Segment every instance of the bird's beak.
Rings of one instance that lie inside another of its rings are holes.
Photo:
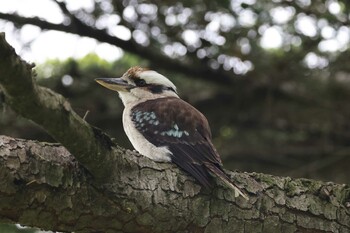
[[[135,87],[126,81],[121,78],[98,78],[94,80],[101,85],[111,90],[121,92],[126,92],[131,91],[129,90]]]

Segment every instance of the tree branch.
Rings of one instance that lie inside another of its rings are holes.
[[[111,147],[112,143],[109,138],[97,129],[93,128],[76,114],[72,109],[69,103],[60,95],[54,92],[49,89],[38,86],[33,82],[31,69],[34,67],[26,63],[17,56],[13,48],[6,42],[4,33],[0,33],[0,85],[4,93],[4,101],[19,114],[26,118],[30,119],[42,127],[54,138],[65,146],[71,153],[75,155],[78,161],[89,170],[96,179],[104,181],[112,174],[112,169],[109,163],[113,160],[111,152]]]
[[[125,41],[110,35],[104,30],[97,29],[87,25],[70,13],[68,16],[72,21],[68,24],[57,24],[51,23],[36,17],[24,17],[14,14],[0,13],[0,19],[4,19],[19,25],[24,25],[29,24],[37,26],[44,30],[55,30],[93,38],[101,42],[105,42],[118,47],[128,52],[135,54],[152,62],[163,69],[175,71],[201,79],[223,84],[232,84],[236,76],[233,72],[229,72],[221,69],[217,70],[214,70],[208,67],[208,64],[202,65],[196,65],[192,62],[183,62],[180,60],[171,58],[161,53],[158,48],[154,48],[151,46],[145,47],[137,43],[132,39]]]
[[[0,136],[0,221],[15,222],[57,231],[94,232],[176,232],[180,231],[201,232],[348,232],[350,228],[350,190],[348,186],[302,179],[283,178],[260,174],[244,174],[230,173],[231,177],[245,186],[251,197],[248,203],[243,198],[235,199],[233,193],[220,185],[210,193],[202,191],[198,185],[194,184],[193,180],[168,163],[155,163],[144,157],[128,152],[118,154],[124,161],[115,180],[102,190],[94,186],[89,175],[79,165],[66,149],[56,144],[29,141]]]
[[[108,229],[117,229],[120,219],[112,219],[122,214],[126,217],[128,214],[125,208],[109,199],[107,194],[98,191],[92,184],[90,176],[85,169],[82,169],[76,161],[65,148],[57,144],[28,141],[1,136],[0,138],[0,221],[20,222],[21,224],[59,231],[108,232]]]

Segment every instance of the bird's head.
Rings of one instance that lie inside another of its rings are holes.
[[[154,71],[139,67],[132,67],[120,78],[98,78],[94,80],[99,83],[99,84],[107,88],[118,92],[120,97],[125,105],[144,101],[145,100],[160,98],[165,97],[178,97],[176,90],[176,86],[168,79],[164,76]]]

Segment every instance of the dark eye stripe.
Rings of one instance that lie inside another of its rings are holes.
[[[167,90],[173,91],[174,93],[178,93],[171,87],[167,87]]]
[[[155,94],[159,94],[166,90],[172,91],[176,93],[176,91],[171,87],[167,87],[162,85],[152,84],[148,84],[145,80],[140,78],[132,77],[133,82],[134,82],[137,87],[147,87],[148,90]]]
[[[169,87],[167,87],[160,85],[150,85],[149,83],[148,87],[151,92],[155,94],[159,94],[166,90],[173,91],[175,94],[176,92],[173,88]]]
[[[163,92],[163,86],[159,85],[149,85],[149,87],[148,87],[150,91],[154,94],[159,94]]]
[[[136,86],[142,87],[147,85],[146,81],[142,79],[135,79],[134,82]]]

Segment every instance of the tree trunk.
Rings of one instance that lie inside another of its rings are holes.
[[[20,59],[0,34],[0,86],[5,103],[18,113],[42,126],[62,145],[10,138],[5,136],[0,136],[0,222],[16,222],[49,230],[85,232],[279,232],[350,232],[350,186],[303,179],[293,179],[253,173],[228,173],[231,178],[250,195],[250,201],[234,197],[234,193],[219,183],[215,189],[208,191],[203,190],[195,181],[172,164],[166,163],[156,163],[136,153],[128,151],[115,145],[107,135],[92,127],[77,115],[63,97],[50,90],[37,86],[32,78],[31,66]]]

